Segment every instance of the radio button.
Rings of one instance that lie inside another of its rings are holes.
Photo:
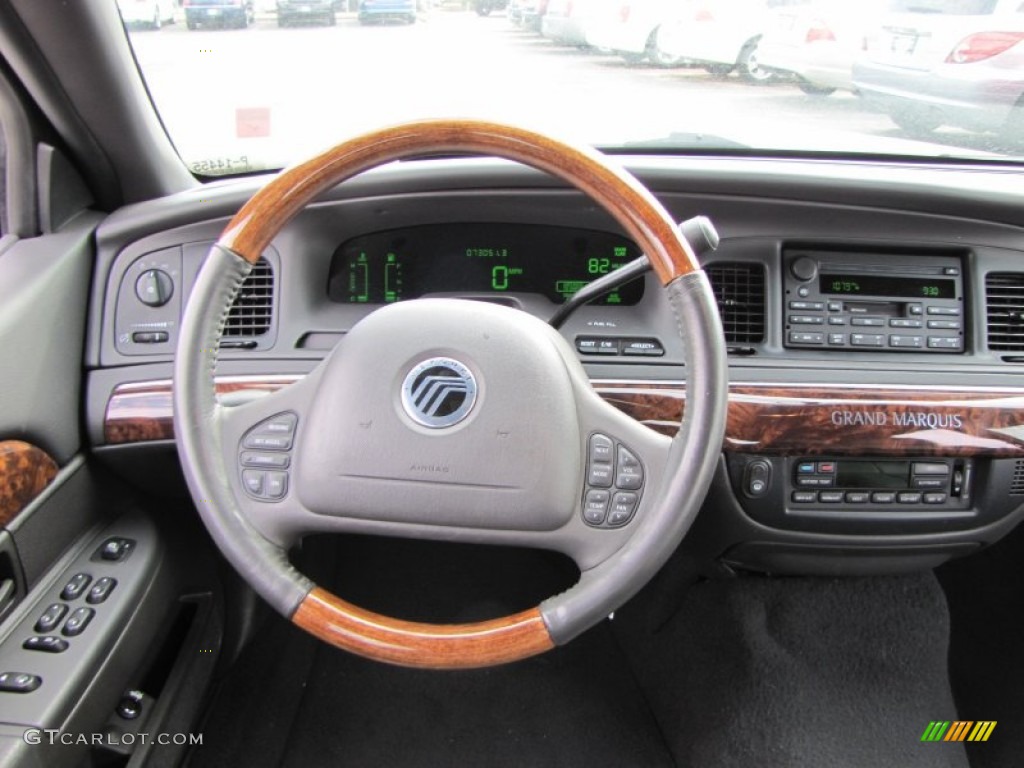
[[[799,504],[816,503],[818,494],[812,491],[794,491],[791,496],[792,501]]]
[[[918,492],[901,492],[897,494],[897,499],[900,504],[917,504],[921,502],[922,498],[922,494]]]
[[[846,346],[846,335],[841,333],[830,333],[828,336],[828,341],[829,345],[834,346]]]
[[[824,343],[824,333],[800,332],[791,331],[789,334],[789,342],[795,344],[810,344],[819,345]]]
[[[924,342],[923,337],[918,336],[889,335],[889,346],[893,348],[923,348]]]
[[[870,347],[881,347],[885,345],[886,337],[883,335],[853,333],[850,337],[851,346]]]
[[[950,467],[947,463],[931,462],[915,462],[912,466],[912,471],[914,475],[948,476],[950,473]]]
[[[946,502],[947,498],[947,494],[939,492],[932,492],[923,494],[923,500],[925,504],[942,504]]]
[[[833,312],[841,312],[843,308],[842,302],[836,301],[829,301],[828,304],[828,311]]]
[[[927,325],[928,329],[950,330],[960,330],[963,324],[958,320],[928,320]]]
[[[889,326],[893,328],[904,328],[913,329],[922,328],[922,321],[920,320],[904,318],[891,318],[889,321]]]
[[[961,349],[961,339],[958,337],[928,337],[928,348],[935,349]]]
[[[822,302],[802,301],[790,301],[788,306],[790,310],[807,311],[823,311],[826,305]]]
[[[868,503],[870,496],[869,492],[857,492],[847,492],[845,495],[845,503],[856,504]]]
[[[828,319],[828,324],[835,326],[842,326],[846,325],[846,319],[841,316],[830,316]]]
[[[823,324],[824,320],[823,316],[807,315],[791,315],[788,319],[791,324],[796,325],[816,325]]]
[[[851,325],[856,326],[860,326],[883,327],[885,324],[885,319],[878,317],[855,317],[851,319]]]
[[[881,504],[893,504],[896,500],[896,494],[893,492],[873,492],[871,495],[871,499],[872,503]]]
[[[841,491],[822,491],[818,493],[818,501],[822,503],[842,503],[845,494]]]
[[[927,314],[933,316],[961,316],[961,309],[957,307],[928,306],[927,310]]]
[[[917,303],[907,304],[907,314],[913,316],[918,316],[923,314],[923,306]]]
[[[950,276],[958,276],[960,273],[960,269],[956,267],[945,267],[942,274]]]

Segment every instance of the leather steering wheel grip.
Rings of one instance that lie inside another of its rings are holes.
[[[175,433],[184,472],[196,505],[217,546],[245,580],[280,613],[322,641],[369,658],[405,666],[429,668],[463,668],[495,665],[525,658],[569,641],[630,598],[657,571],[680,542],[698,510],[715,471],[724,432],[727,383],[724,341],[712,292],[692,250],[678,234],[673,220],[650,192],[624,170],[612,166],[595,150],[570,146],[523,129],[483,121],[437,120],[396,126],[358,137],[281,173],[259,191],[231,220],[200,271],[184,315],[175,365],[174,408]],[[541,169],[574,185],[607,210],[646,253],[667,291],[687,352],[686,374],[688,407],[669,453],[669,468],[660,497],[645,511],[645,520],[618,553],[585,573],[574,587],[528,611],[486,622],[454,625],[433,625],[402,621],[365,611],[317,587],[290,564],[284,551],[263,537],[239,509],[223,458],[213,377],[215,355],[226,314],[251,266],[288,221],[321,193],[363,171],[402,158],[445,152],[487,154]]]

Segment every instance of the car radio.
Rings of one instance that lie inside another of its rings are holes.
[[[790,348],[813,348],[854,351],[908,351],[928,353],[962,353],[964,349],[964,295],[961,258],[954,256],[895,255],[820,251],[797,248],[783,250],[785,301],[785,347]]]

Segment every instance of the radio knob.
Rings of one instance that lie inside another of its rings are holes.
[[[795,278],[804,282],[811,281],[817,276],[818,266],[817,262],[813,259],[806,256],[802,256],[793,261],[790,267],[791,272]]]

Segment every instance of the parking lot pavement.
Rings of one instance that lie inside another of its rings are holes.
[[[905,139],[886,116],[867,112],[855,95],[840,93],[827,97],[806,96],[789,83],[755,85],[734,77],[716,78],[699,69],[666,69],[630,64],[615,56],[556,45],[536,34],[514,27],[503,14],[482,18],[470,12],[433,10],[413,24],[361,26],[352,14],[339,14],[337,27],[277,27],[274,17],[263,15],[248,29],[188,29],[180,22],[157,31],[132,30],[130,36],[154,99],[181,154],[189,163],[211,170],[248,170],[279,165],[362,131],[403,120],[442,116],[473,116],[514,122],[597,145],[617,145],[628,139],[696,141],[710,149],[719,141],[764,148],[826,150],[839,146],[856,146],[865,152],[921,152],[922,143]],[[950,134],[942,140],[971,149],[972,136]]]

